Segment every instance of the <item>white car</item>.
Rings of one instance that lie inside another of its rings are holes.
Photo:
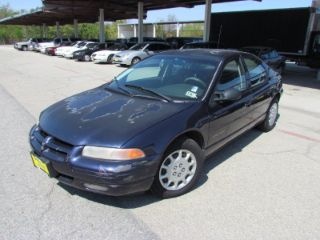
[[[124,44],[114,44],[114,45],[110,47],[105,50],[98,51],[93,53],[91,56],[91,60],[95,63],[112,63],[112,59],[114,55],[121,52],[122,51],[127,49],[127,46]]]
[[[14,44],[14,48],[20,50],[24,51],[31,50],[33,49],[33,45],[36,43],[38,43],[42,41],[42,39],[40,38],[31,38],[26,41],[24,42],[17,42]]]
[[[77,46],[72,47],[65,50],[63,56],[66,58],[72,59],[73,58],[73,54],[75,51],[87,49],[89,44],[93,43],[95,42],[86,41],[82,43]]]
[[[137,44],[131,47],[129,50],[123,51],[117,54],[113,57],[113,63],[118,64],[125,66],[130,66],[135,64],[145,58],[158,52],[168,50],[171,48],[169,44],[162,42],[144,42],[146,43]]]
[[[40,43],[38,45],[38,51],[39,51],[44,54],[46,53],[46,48],[52,47],[56,47],[61,45],[63,43],[67,43],[72,41],[68,38],[56,38],[52,40],[53,41]]]
[[[84,45],[85,42],[83,41],[77,41],[77,42],[69,46],[62,46],[57,48],[55,54],[57,56],[64,56],[65,53],[68,49],[76,47],[78,48],[79,47],[82,45]]]

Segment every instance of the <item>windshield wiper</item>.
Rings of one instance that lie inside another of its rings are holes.
[[[132,97],[132,95],[129,91],[124,88],[120,86],[118,79],[115,77],[114,76],[113,80],[116,84],[118,89],[119,89],[123,92],[131,97]]]
[[[172,100],[171,98],[162,94],[156,92],[150,89],[145,88],[140,86],[128,84],[125,84],[125,86],[129,88],[133,88],[144,92],[150,93],[167,101],[167,102],[171,102]]]

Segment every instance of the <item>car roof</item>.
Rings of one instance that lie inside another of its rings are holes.
[[[238,54],[243,54],[243,52],[237,50],[221,49],[207,49],[203,48],[205,49],[186,49],[172,50],[166,51],[159,54],[177,55],[186,56],[202,56],[207,57],[214,56],[220,58],[221,60],[234,56]]]
[[[266,51],[274,50],[274,48],[265,46],[246,46],[241,49],[255,50]]]

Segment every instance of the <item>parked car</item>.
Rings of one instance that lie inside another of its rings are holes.
[[[131,47],[129,50],[123,51],[115,55],[113,59],[113,63],[119,64],[123,66],[128,66],[133,65],[145,58],[156,53],[167,50],[171,48],[169,44],[160,42],[144,42],[146,43],[137,44]]]
[[[92,54],[91,57],[92,61],[95,63],[112,63],[113,56],[116,54],[128,49],[127,45],[125,44],[119,44],[117,43],[113,45],[105,50],[98,51]]]
[[[72,47],[65,50],[63,54],[63,57],[70,59],[74,58],[73,57],[74,52],[81,50],[85,50],[91,46],[94,42],[89,41],[85,41],[81,43],[77,46]]]
[[[60,44],[66,42],[70,42],[70,39],[68,38],[61,38],[59,37],[52,40],[53,41],[39,43],[35,48],[36,51],[43,53],[45,53],[45,49],[49,47],[54,47],[62,45]]]
[[[201,38],[189,37],[169,37],[171,38],[167,38],[166,41],[173,49],[179,49],[183,46],[188,43],[201,41],[202,40]]]
[[[248,130],[256,126],[267,132],[275,127],[278,116],[278,105],[282,90],[281,76],[277,74],[263,61],[251,54],[238,51],[223,50],[191,49],[164,52],[151,56],[123,72],[111,82],[68,98],[52,105],[40,114],[39,123],[31,128],[29,140],[32,148],[31,156],[34,165],[44,171],[51,177],[56,177],[61,183],[87,191],[116,196],[145,191],[151,188],[153,192],[163,198],[179,196],[191,190],[199,179],[204,160],[227,143]]]
[[[282,74],[285,68],[286,64],[286,59],[285,57],[280,55],[275,49],[270,47],[256,46],[249,46],[241,49],[243,51],[251,53],[259,57],[264,61],[271,67],[276,71],[281,74]]]
[[[85,45],[85,41],[79,41],[75,42],[70,45],[66,45],[57,47],[56,52],[55,50],[55,55],[58,56],[59,56],[63,57],[65,53],[68,49],[72,49],[81,47],[81,46]]]
[[[50,47],[46,48],[45,51],[46,54],[52,56],[56,56],[56,52],[58,48],[66,46],[70,46],[74,43],[70,42],[64,42],[66,43],[61,43],[61,45],[60,46]]]
[[[47,39],[39,38],[31,38],[26,41],[21,42],[17,42],[14,44],[14,48],[18,50],[26,51],[29,50],[33,50],[33,47],[35,43],[39,43],[44,41],[45,40]]]
[[[165,42],[162,38],[152,37],[143,37],[143,42]],[[138,42],[138,37],[133,37],[129,38],[129,39],[127,43],[128,47],[131,47],[137,44]]]
[[[181,49],[196,49],[203,48],[210,49],[223,48],[223,46],[222,45],[217,43],[218,42],[211,41],[213,42],[204,42],[200,41],[198,42],[194,42],[188,43],[184,45],[183,45]]]
[[[105,43],[92,43],[88,44],[86,49],[77,50],[74,52],[73,53],[73,59],[80,61],[84,61],[88,62],[91,61],[91,55],[95,52],[100,50],[105,49]]]

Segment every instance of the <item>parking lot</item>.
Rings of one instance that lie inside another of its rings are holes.
[[[28,131],[36,122],[41,111],[49,105],[68,96],[102,84],[110,80],[124,69],[118,66],[80,62],[57,57],[50,57],[38,53],[17,51],[11,46],[0,46],[0,96],[1,116],[0,120],[1,132],[0,147],[1,151],[0,204],[0,239],[185,239],[303,239],[320,239],[320,82],[315,81],[316,71],[289,63],[284,74],[284,93],[280,103],[280,116],[276,128],[269,133],[262,133],[257,130],[251,130],[208,159],[201,181],[192,192],[177,198],[160,200],[149,193],[139,195],[122,197],[109,197],[80,191],[58,184],[57,180],[48,178],[44,173],[34,168],[29,155]]]

